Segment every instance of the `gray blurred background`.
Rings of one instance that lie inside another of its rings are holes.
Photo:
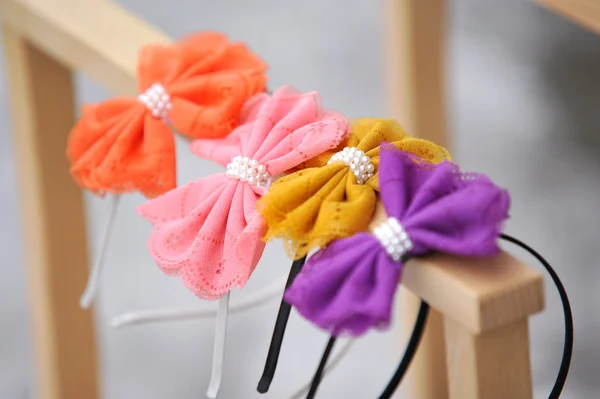
[[[484,172],[513,193],[512,218],[506,230],[538,248],[556,267],[570,293],[576,326],[576,341],[573,362],[564,398],[585,399],[600,398],[600,319],[598,315],[600,271],[600,229],[600,38],[525,0],[449,0],[448,94],[454,155],[464,169]],[[383,6],[382,1],[340,0],[305,0],[297,3],[272,0],[243,1],[174,0],[119,0],[122,5],[176,38],[193,30],[214,29],[228,33],[232,39],[244,40],[270,64],[270,87],[290,83],[302,90],[320,89],[326,105],[350,116],[385,116],[382,36]],[[163,276],[144,249],[151,226],[133,211],[144,199],[138,195],[131,195],[122,200],[97,313],[97,328],[100,340],[104,398],[117,399],[203,398],[208,383],[214,323],[210,320],[140,326],[118,331],[110,329],[110,318],[124,311],[154,307],[215,306],[198,300],[175,279]],[[5,74],[2,62],[0,86],[0,350],[0,399],[32,399],[32,361],[22,239]],[[222,399],[259,399],[254,387],[260,375],[278,303],[272,300],[268,305],[231,318]],[[320,398],[371,398],[382,389],[399,357],[397,331],[371,334],[359,341],[346,362],[323,383]],[[275,382],[266,398],[285,399],[288,392],[311,376],[327,337],[293,314]],[[554,381],[563,344],[562,316],[559,299],[552,285],[547,285],[547,311],[531,321],[531,346],[536,398],[546,398]],[[278,244],[270,246],[246,290],[234,293],[234,301],[286,274],[289,263]],[[179,171],[181,184],[216,171],[220,168],[190,156],[183,142],[179,143]],[[108,211],[107,203],[90,196],[88,203],[90,241],[95,245],[98,231]],[[110,95],[85,78],[79,77],[79,98],[81,102],[99,101]]]

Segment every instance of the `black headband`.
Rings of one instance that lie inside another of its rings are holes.
[[[274,377],[285,332],[291,309],[291,305],[282,299],[279,309],[265,365],[262,375],[258,384],[257,391],[260,393],[267,393]],[[285,288],[287,290],[291,285],[296,277],[302,269],[306,260],[306,256],[292,262]]]
[[[574,326],[570,303],[564,286],[556,273],[549,263],[539,253],[523,242],[509,235],[501,234],[500,238],[516,245],[527,251],[542,264],[552,279],[560,296],[563,308],[565,328],[565,337],[562,360],[554,386],[548,398],[553,399],[559,398],[565,384],[571,362],[574,339],[573,335]],[[421,301],[419,312],[409,341],[401,361],[395,373],[378,399],[389,399],[398,387],[415,355],[425,327],[429,308],[427,302]],[[322,379],[322,374],[337,338],[331,336],[324,351],[317,369],[314,375],[310,389],[306,399],[314,399],[319,385]]]

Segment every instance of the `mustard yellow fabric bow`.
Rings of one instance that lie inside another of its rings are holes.
[[[352,133],[346,142],[342,143],[336,150],[326,152],[300,165],[299,170],[276,181],[258,203],[258,208],[268,227],[264,238],[268,241],[274,238],[284,238],[288,255],[297,259],[306,255],[310,250],[327,245],[331,241],[353,235],[366,229],[374,213],[379,186],[378,181],[378,169],[380,145],[383,141],[390,143],[399,149],[416,155],[429,163],[436,164],[446,160],[451,160],[451,156],[446,149],[432,142],[412,137],[394,120],[368,118],[362,118],[352,121]],[[362,184],[358,184],[356,176],[344,162],[328,162],[335,153],[340,151],[345,147],[353,147],[364,152],[374,167],[374,174]]]

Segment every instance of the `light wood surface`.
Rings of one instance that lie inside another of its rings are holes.
[[[385,57],[388,115],[398,120],[410,134],[427,139],[446,146],[450,145],[446,130],[445,70],[446,0],[386,0],[385,21]],[[441,315],[434,309],[430,312],[428,325],[423,336],[420,348],[398,393],[398,397],[408,397],[412,399],[444,399],[448,397],[443,322]],[[406,342],[411,333],[419,302],[419,297],[401,287],[398,306],[401,322],[402,333],[400,339],[402,343]]]
[[[529,399],[533,398],[531,379],[531,367],[529,354],[528,319],[522,319],[483,334],[478,335],[466,329],[462,325],[447,318],[445,325],[451,399]]]
[[[388,114],[402,123],[405,129],[412,135],[431,140],[447,147],[451,145],[447,131],[445,68],[446,34],[446,0],[386,0],[386,56],[385,61]]]
[[[0,0],[0,19],[45,52],[71,69],[83,72],[116,95],[138,95],[136,83],[137,53],[142,46],[152,43],[169,43],[170,39],[160,31],[131,14],[112,2],[100,0]]]
[[[65,154],[66,137],[75,120],[72,75],[69,70],[35,47],[10,26],[5,26],[3,32],[8,71],[14,140],[20,191],[20,200],[28,268],[27,272],[36,364],[36,399],[93,399],[98,397],[96,351],[92,313],[81,310],[77,302],[85,283],[88,258],[82,194],[69,175],[69,167]]]
[[[36,368],[36,399],[93,399],[98,397],[97,364],[92,312],[85,312],[78,307],[78,299],[85,285],[88,258],[82,194],[70,177],[65,153],[66,137],[76,120],[71,71],[81,71],[116,95],[137,95],[136,79],[137,57],[140,47],[150,43],[170,43],[168,37],[110,1],[96,0],[0,0],[0,16],[3,24],[6,56],[8,63],[15,142],[21,186],[21,195],[28,262],[29,287],[33,319]]]
[[[600,0],[536,0],[536,1],[550,10],[600,35]]]
[[[505,251],[499,255],[489,259],[461,258],[442,255],[436,255],[408,262],[403,277],[403,284],[410,290],[427,301],[432,306],[440,311],[446,316],[456,321],[473,333],[481,333],[488,332],[540,312],[544,307],[544,291],[543,276],[539,271],[528,266]]]
[[[434,308],[430,308],[427,322],[419,348],[404,380],[400,386],[395,398],[401,399],[405,398],[422,399],[443,399],[449,397],[448,378],[446,358],[446,344],[444,332],[444,315]],[[397,305],[399,320],[402,324],[402,333],[400,339],[403,351],[412,331],[422,299],[401,284],[398,297]]]

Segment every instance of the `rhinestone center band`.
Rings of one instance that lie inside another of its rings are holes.
[[[235,156],[227,166],[226,175],[233,179],[237,179],[243,182],[246,182],[252,185],[264,188],[271,177],[267,171],[265,166],[254,160],[247,157]]]
[[[155,83],[143,93],[139,95],[138,99],[145,105],[155,118],[165,119],[169,111],[172,107],[171,99],[165,88],[161,84]]]
[[[328,162],[329,165],[335,162],[342,162],[348,166],[355,176],[358,184],[363,184],[374,175],[375,168],[370,159],[363,151],[353,147],[345,147],[343,150],[333,155]]]
[[[412,249],[413,244],[408,234],[404,228],[396,218],[390,217],[386,221],[377,226],[373,231],[373,233],[384,248],[389,256],[395,261],[400,261],[403,256]]]

